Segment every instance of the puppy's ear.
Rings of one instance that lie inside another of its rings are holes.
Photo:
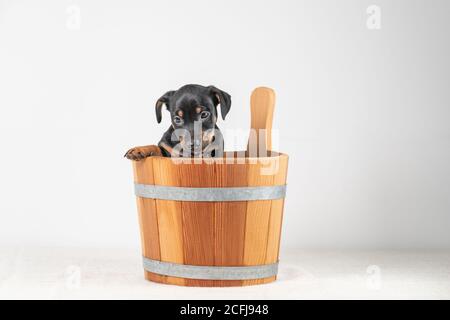
[[[156,114],[157,122],[160,123],[162,119],[162,114],[161,110],[163,105],[165,104],[167,108],[171,96],[176,92],[174,91],[168,91],[161,97],[157,100],[155,108]]]
[[[231,96],[227,93],[213,86],[208,87],[213,97],[213,100],[216,107],[219,103],[220,104],[222,119],[225,120],[225,118],[229,111],[231,107]]]

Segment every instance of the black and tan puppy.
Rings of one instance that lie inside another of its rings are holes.
[[[162,118],[162,107],[165,105],[171,116],[171,125],[165,133],[157,146],[153,145],[137,147],[130,149],[125,155],[128,159],[135,160],[140,160],[150,156],[183,157],[220,157],[223,153],[223,138],[219,129],[216,124],[218,116],[217,106],[220,105],[222,118],[225,119],[231,107],[231,96],[227,93],[213,86],[205,87],[200,85],[188,84],[175,91],[169,91],[157,100],[156,105],[156,116],[159,124]]]

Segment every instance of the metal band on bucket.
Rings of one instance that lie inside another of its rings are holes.
[[[284,198],[286,191],[286,185],[246,187],[235,187],[213,188],[203,188],[181,187],[141,184],[135,183],[135,195],[139,197],[155,199],[181,201],[205,201],[209,202],[224,201],[241,201],[264,200],[271,200]]]
[[[229,267],[219,266],[198,266],[164,262],[143,257],[143,266],[146,271],[162,275],[184,278],[207,280],[246,280],[267,278],[277,275],[278,267],[278,262],[272,264],[252,266]]]

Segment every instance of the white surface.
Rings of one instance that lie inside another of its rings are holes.
[[[450,36],[449,1],[384,0],[375,1],[381,10],[381,30],[369,30],[367,9],[374,1],[335,0],[226,0],[65,0],[0,0],[0,133],[2,144],[0,151],[0,244],[96,247],[121,247],[139,244],[131,165],[121,157],[130,146],[157,143],[168,126],[167,112],[163,116],[163,125],[155,123],[154,102],[165,92],[187,83],[213,84],[232,94],[233,104],[227,121],[220,120],[219,127],[224,130],[239,129],[242,134],[238,147],[245,146],[249,124],[249,94],[258,85],[272,86],[278,94],[273,128],[279,129],[279,148],[291,156],[290,161],[283,243],[288,248],[450,248],[450,127],[448,123],[450,116]],[[232,139],[225,139],[229,148],[233,147]]]
[[[366,252],[356,251],[287,251],[282,254],[278,281],[266,285],[236,288],[191,288],[157,284],[144,280],[140,256],[135,250],[94,250],[42,248],[24,248],[8,249],[2,248],[0,252],[0,298],[89,299],[331,299],[450,299],[450,251],[370,251]]]

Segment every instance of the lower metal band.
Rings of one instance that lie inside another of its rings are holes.
[[[227,267],[223,266],[198,266],[164,262],[143,257],[143,266],[146,271],[162,275],[184,278],[207,280],[246,280],[267,278],[277,275],[278,267],[278,262],[272,264],[252,266]]]

